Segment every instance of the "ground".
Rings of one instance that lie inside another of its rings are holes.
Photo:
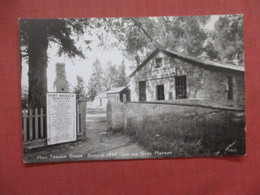
[[[52,162],[65,161],[98,160],[126,159],[145,158],[151,158],[152,154],[148,152],[143,148],[139,145],[131,140],[129,136],[122,134],[118,133],[116,134],[107,132],[107,127],[106,112],[104,108],[96,107],[87,107],[86,122],[86,139],[79,141],[40,148],[29,150],[25,152],[25,162]]]

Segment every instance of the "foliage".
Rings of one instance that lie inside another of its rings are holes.
[[[93,101],[96,96],[96,95],[102,91],[103,72],[101,65],[98,59],[93,63],[92,68],[92,74],[88,83],[87,90],[88,88],[88,97]]]
[[[237,65],[243,65],[244,58],[243,60],[244,53],[243,50],[244,50],[243,45],[243,16],[241,15],[224,15],[226,16],[221,16],[215,24],[215,29],[212,33],[213,38],[212,42],[214,49],[218,54],[218,59],[222,61],[222,62],[231,63]]]
[[[28,108],[28,88],[24,88],[23,87],[21,96],[22,98],[22,110],[27,110]]]
[[[57,43],[60,47],[58,53],[60,55],[64,54],[69,57],[73,57],[77,56],[84,57],[83,53],[75,45],[75,41],[72,37],[74,31],[78,35],[84,34],[84,27],[89,26],[90,24],[90,20],[82,19],[21,19],[20,22],[20,40],[23,56],[28,57],[29,69],[28,75],[29,79],[29,86],[28,99],[29,107],[33,109],[37,108],[40,109],[41,107],[45,109],[46,105],[47,79],[47,75],[46,71],[48,58],[47,53],[49,42],[53,42]]]
[[[72,34],[75,35],[82,35],[84,32],[84,28],[90,24],[91,20],[83,19],[21,19],[20,22],[20,37],[21,45],[26,47],[27,49],[26,51],[29,52],[28,50],[30,43],[36,34],[42,34],[39,36],[43,36],[47,39],[48,43],[49,41],[57,43],[60,47],[58,53],[60,55],[64,54],[69,56],[67,57],[72,57],[79,56],[84,57],[83,53],[75,45],[75,40],[71,38]],[[31,53],[28,53],[29,58]],[[44,30],[41,33],[40,30]]]
[[[135,59],[138,64],[143,60],[156,48],[161,48],[170,50],[195,57],[202,57],[211,60],[239,65],[243,65],[243,15],[226,15],[219,17],[215,24],[215,28],[213,31],[209,31],[205,26],[211,21],[212,17],[210,16],[197,16],[165,17],[134,18],[110,19],[106,20],[110,27],[111,31],[117,35],[118,40],[125,44],[126,57],[129,57],[133,62]]]
[[[102,43],[101,46],[106,47],[110,44],[107,41],[112,34],[117,38],[111,45],[123,51],[128,58],[139,65],[155,48],[161,48],[170,50],[197,57],[201,57],[212,60],[239,65],[243,65],[243,15],[228,15],[219,17],[215,24],[215,29],[209,31],[205,27],[211,20],[212,16],[168,17],[130,18],[103,18],[99,19],[95,18],[89,19],[26,19],[20,20],[21,53],[21,57],[27,58],[29,66],[29,86],[28,99],[30,108],[36,108],[45,107],[47,87],[47,74],[46,72],[48,59],[47,52],[50,42],[56,42],[59,46],[58,55],[66,55],[71,58],[77,56],[84,58],[84,54],[76,45],[76,38],[85,33],[89,36],[97,36]],[[111,75],[110,72],[111,82],[105,88],[111,88],[112,85],[119,86],[126,83],[123,74],[123,65],[121,71],[114,68],[110,67]],[[92,87],[90,91],[92,99],[102,86],[98,85],[96,91]],[[89,46],[92,40],[85,40],[85,44]],[[93,77],[90,85],[94,84]]]
[[[119,66],[113,65],[109,62],[107,68],[105,72],[103,72],[101,65],[101,64],[98,59],[93,63],[92,68],[92,74],[88,83],[87,90],[88,88],[88,97],[92,100],[101,92],[107,91],[113,88],[118,87],[126,86],[128,82],[128,79],[125,70],[125,65],[123,61]]]
[[[109,89],[119,87],[126,86],[128,83],[128,78],[125,71],[125,65],[123,60],[122,63],[118,66],[110,64],[109,64],[107,69],[105,73],[104,72],[104,76],[103,89],[106,91],[111,90]]]
[[[203,44],[207,37],[206,31],[202,28],[207,22],[210,16],[200,16],[196,17],[194,16],[192,17],[160,17],[138,18],[122,18],[121,20],[117,19],[117,21],[113,23],[113,19],[110,19],[109,23],[113,32],[118,34],[117,39],[125,43],[125,49],[126,53],[132,57],[132,60],[136,58],[143,60],[150,52],[156,48],[160,48],[172,50],[186,54],[196,56],[200,55],[203,51]],[[125,33],[125,36],[122,35],[122,32]]]

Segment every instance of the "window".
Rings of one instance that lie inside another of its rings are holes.
[[[233,100],[233,81],[232,77],[228,77],[228,84],[227,88],[228,96],[228,100]]]
[[[186,76],[176,76],[175,79],[175,85],[176,95],[176,99],[186,99],[187,97],[186,81]]]
[[[164,94],[164,85],[156,85],[156,90],[157,100],[164,100],[165,99]]]
[[[156,68],[158,68],[162,67],[162,58],[156,58],[155,60],[156,64]]]

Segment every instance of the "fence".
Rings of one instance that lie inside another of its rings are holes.
[[[46,115],[41,107],[40,111],[36,108],[35,110],[24,110],[22,114],[23,132],[23,139],[24,147],[25,149],[29,149],[43,147],[47,145],[46,141],[47,133],[47,124]],[[85,138],[85,125],[86,105],[86,101],[84,100],[78,100],[77,105],[77,118],[76,116],[77,124],[77,140],[80,140]]]
[[[24,147],[28,149],[33,148],[44,146],[46,145],[46,113],[45,115],[42,108],[41,108],[39,113],[37,107],[34,111],[34,113],[30,108],[29,112],[25,110],[24,109],[22,117],[23,125],[23,137]]]

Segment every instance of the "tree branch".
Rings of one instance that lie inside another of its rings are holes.
[[[146,36],[151,42],[155,48],[162,48],[162,45],[158,43],[155,39],[152,38],[148,32],[144,29],[142,24],[138,18],[134,19],[135,18],[131,18],[135,25],[140,28],[140,29]]]

